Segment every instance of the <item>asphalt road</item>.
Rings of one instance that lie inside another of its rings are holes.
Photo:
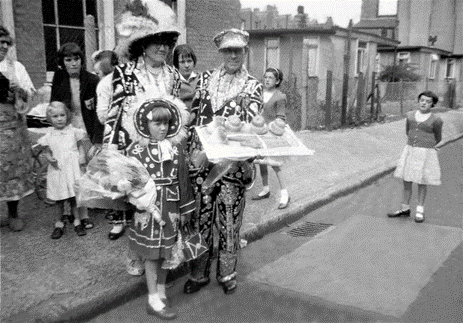
[[[337,200],[308,214],[302,219],[277,232],[267,235],[262,239],[250,244],[242,250],[239,266],[239,286],[236,294],[225,296],[213,278],[211,284],[195,295],[183,295],[182,290],[185,278],[180,279],[167,291],[172,304],[178,312],[178,321],[187,322],[320,322],[365,322],[398,320],[373,313],[344,307],[305,295],[268,285],[260,284],[246,279],[246,275],[262,267],[291,252],[308,241],[311,237],[292,237],[286,232],[305,221],[338,225],[351,216],[360,214],[375,217],[384,217],[387,212],[395,209],[400,203],[402,184],[390,175],[364,188]],[[463,248],[461,243],[438,270],[434,274],[401,318],[404,322],[463,322]],[[443,147],[439,153],[442,170],[443,185],[436,187],[429,187],[426,205],[426,223],[430,224],[463,228],[463,139]],[[92,318],[82,318],[83,321],[103,323],[116,322],[134,322],[157,321],[155,317],[148,316],[145,309],[147,297],[143,296],[116,307],[103,309],[104,313]],[[416,204],[416,191],[415,187],[412,198],[412,209]],[[396,219],[400,221],[409,221],[413,219]]]

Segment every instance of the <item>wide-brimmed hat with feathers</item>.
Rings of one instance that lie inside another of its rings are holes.
[[[174,44],[180,33],[177,23],[177,16],[170,7],[161,1],[157,0],[128,0],[124,10],[121,15],[116,26],[118,34],[118,43],[115,50],[119,57],[131,57],[133,51],[131,47],[133,43],[141,40],[146,37],[155,36],[171,37]]]

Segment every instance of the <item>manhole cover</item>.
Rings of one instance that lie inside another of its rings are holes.
[[[312,237],[325,230],[329,227],[333,225],[329,224],[321,223],[308,222],[306,222],[286,232],[290,235],[294,237]]]

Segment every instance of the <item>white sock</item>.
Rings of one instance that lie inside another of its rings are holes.
[[[58,228],[64,228],[65,224],[61,221],[59,221],[55,223],[55,227]]]
[[[402,204],[401,210],[404,211],[406,211],[410,209],[410,206],[407,204]]]
[[[118,233],[122,232],[123,228],[124,228],[123,225],[114,225],[110,232],[113,233],[117,234]]]
[[[148,297],[148,301],[150,305],[155,311],[158,311],[162,310],[165,306],[165,305],[161,300],[157,292],[153,294],[149,294]]]
[[[418,205],[417,204],[416,211],[419,213],[424,213],[424,206]]]
[[[287,203],[289,196],[287,190],[288,189],[282,189],[280,192],[280,203]]]
[[[270,190],[269,186],[267,185],[268,186],[263,186],[262,191],[257,195],[262,196],[268,193]]]
[[[159,284],[158,282],[157,286],[158,294],[160,298],[166,298],[166,285],[164,284]]]
[[[76,226],[77,226],[81,224],[81,223],[80,219],[75,219],[73,223],[75,227]]]

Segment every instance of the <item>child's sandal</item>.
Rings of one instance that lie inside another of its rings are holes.
[[[67,226],[62,226],[64,227],[55,227],[51,235],[51,239],[57,239],[61,238],[64,233],[65,233],[66,227]]]
[[[415,215],[415,222],[419,223],[424,222],[425,218],[424,213],[421,212],[417,212]]]

